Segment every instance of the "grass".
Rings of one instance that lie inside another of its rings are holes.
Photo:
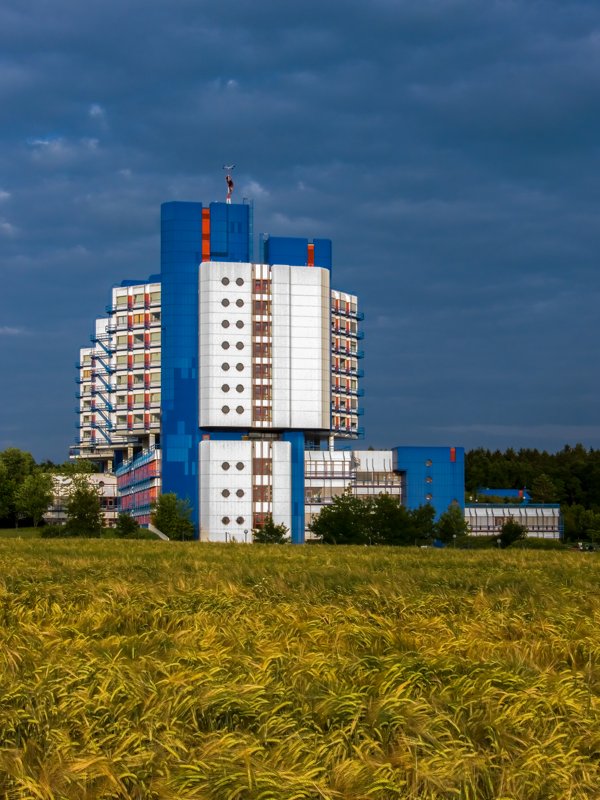
[[[167,800],[390,800],[397,798],[541,800],[596,797],[600,780],[600,598],[600,560],[593,554],[516,551],[483,551],[205,545],[132,541],[1,540],[0,551],[0,796],[9,800],[119,798]]]

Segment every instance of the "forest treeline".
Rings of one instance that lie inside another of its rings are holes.
[[[484,487],[502,489],[528,489],[534,502],[556,502],[562,505],[577,505],[596,511],[600,510],[600,450],[586,449],[581,443],[574,446],[565,445],[562,450],[555,453],[533,449],[508,449],[504,451],[480,448],[469,451],[465,454],[465,479],[466,499],[475,498],[477,488]]]

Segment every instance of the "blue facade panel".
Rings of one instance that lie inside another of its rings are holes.
[[[240,262],[250,262],[250,206],[243,204],[229,204],[212,202],[210,206],[210,240],[211,260],[217,261]]]
[[[199,522],[198,493],[198,444],[199,440],[198,417],[198,267],[201,260],[202,244],[202,203],[170,202],[161,206],[161,272],[162,294],[162,363],[161,370],[162,392],[161,442],[162,452],[162,493],[172,492],[190,501],[196,530]]]
[[[436,519],[452,505],[456,505],[464,510],[464,448],[458,447],[395,447],[393,451],[393,471],[405,473],[405,506],[412,510],[429,503],[436,509]]]
[[[300,431],[289,431],[282,434],[282,440],[291,443],[291,544],[303,544],[305,536],[305,442],[304,433]]]
[[[314,239],[314,265],[320,267],[326,268],[330,270],[332,269],[332,243],[330,239]]]
[[[308,239],[295,237],[279,237],[269,236],[264,242],[263,262],[267,264],[281,264],[299,266],[306,266],[308,257]]]
[[[172,492],[190,501],[195,527],[199,530],[199,474],[198,455],[201,432],[199,426],[198,350],[199,346],[198,289],[199,266],[202,260],[202,203],[188,202],[169,202],[161,206],[162,374],[161,442],[162,450],[162,493]],[[211,259],[217,261],[248,262],[250,250],[249,227],[250,218],[249,205],[212,203],[210,207],[210,237]]]

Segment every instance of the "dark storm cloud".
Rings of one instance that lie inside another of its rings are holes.
[[[133,0],[129,2],[0,2],[0,368],[6,390],[0,406],[0,448],[13,444],[59,460],[74,437],[73,363],[109,297],[110,285],[124,277],[143,277],[159,270],[159,203],[169,199],[211,200],[224,197],[221,164],[236,161],[236,194],[255,199],[255,230],[334,238],[334,285],[357,292],[366,313],[366,443],[443,443],[557,447],[568,441],[600,446],[596,399],[600,389],[597,348],[600,284],[597,276],[600,95],[600,7],[590,2],[440,0],[304,3]]]

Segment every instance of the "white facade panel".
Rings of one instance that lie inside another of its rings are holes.
[[[218,542],[236,541],[238,542],[251,541],[252,519],[252,443],[248,441],[219,441],[205,440],[200,443],[200,471],[199,482],[200,510],[200,540]]]
[[[251,427],[252,420],[252,265],[247,263],[206,262],[200,267],[199,290],[199,408],[199,426],[204,427]]]

